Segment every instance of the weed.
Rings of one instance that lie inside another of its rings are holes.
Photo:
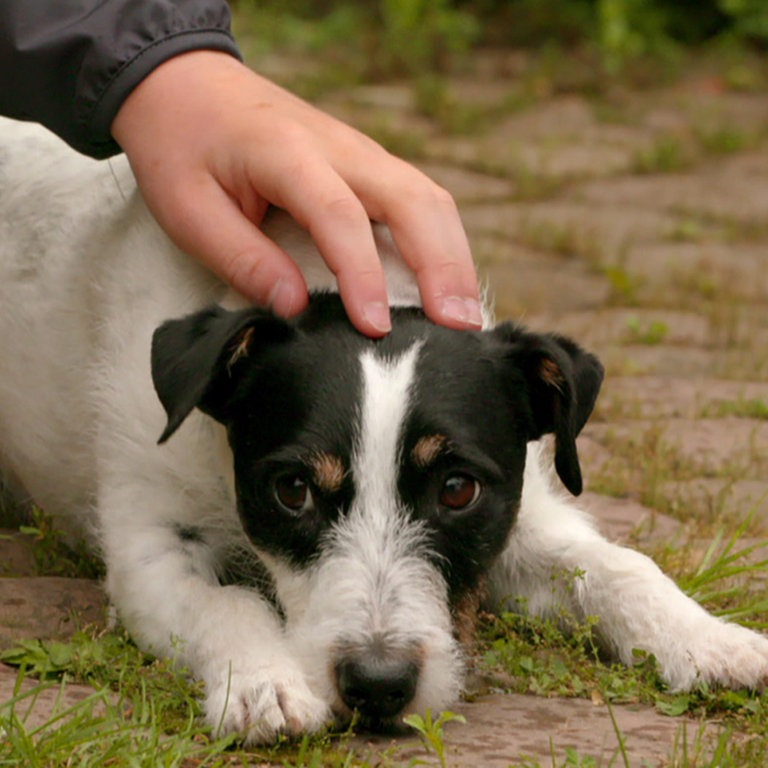
[[[365,127],[366,133],[389,151],[399,156],[413,160],[423,158],[426,154],[425,150],[426,140],[422,135],[415,131],[405,131],[396,126],[395,122],[387,115],[381,115]]]
[[[754,143],[755,140],[744,132],[736,128],[722,127],[711,130],[701,130],[697,131],[697,139],[699,144],[703,150],[710,154],[729,154],[742,151]]]
[[[734,417],[762,420],[768,420],[768,401],[760,399],[744,399],[740,398],[736,400],[725,400],[709,404],[703,409],[700,414],[702,418],[721,417],[736,416]]]
[[[670,228],[666,236],[670,240],[674,242],[691,242],[696,243],[704,241],[710,234],[700,216],[693,215],[681,216],[677,222]]]
[[[661,343],[666,339],[669,329],[667,324],[662,321],[653,320],[643,324],[637,317],[627,319],[628,342],[649,345],[657,345]]]
[[[435,121],[443,131],[449,134],[470,134],[482,128],[497,111],[495,108],[484,108],[463,102],[456,97],[447,81],[437,74],[427,73],[415,78],[413,86],[416,106],[421,113]]]
[[[431,711],[427,710],[423,718],[417,714],[409,715],[403,718],[404,722],[415,730],[420,736],[427,751],[434,752],[438,759],[441,768],[446,768],[447,762],[445,751],[444,726],[451,721],[466,723],[466,719],[461,715],[449,711],[441,712],[437,718],[433,719]],[[411,766],[427,764],[424,760],[414,759],[410,762]]]
[[[515,185],[514,200],[522,202],[530,202],[550,199],[562,191],[571,180],[569,177],[537,172],[526,165],[521,164],[511,171],[503,170],[501,175],[511,178]]]
[[[674,289],[675,303],[679,308],[688,302],[692,309],[701,309],[702,300],[709,302],[719,299],[722,303],[725,293],[724,280],[716,274],[716,270],[708,265],[705,261],[701,259],[694,269],[671,269],[669,287]]]
[[[706,211],[690,208],[683,205],[675,205],[669,211],[685,220],[692,220],[699,228],[707,230],[707,236],[728,243],[739,243],[760,241],[765,238],[768,233],[768,223],[761,219],[751,220],[719,212]]]
[[[24,535],[30,537],[36,569],[39,575],[50,575],[85,578],[98,578],[103,575],[103,564],[89,552],[85,542],[78,541],[73,544],[68,542],[51,517],[37,507],[31,507],[31,519],[28,524],[19,527],[19,531]]]
[[[452,6],[450,0],[380,0],[379,9],[383,28],[379,32],[384,45],[383,55],[390,71],[415,73],[445,69],[451,58],[466,52],[479,35],[479,27],[475,17]]]
[[[668,497],[666,489],[670,481],[683,481],[693,479],[699,475],[701,468],[681,455],[675,447],[667,441],[665,424],[653,423],[639,436],[628,436],[610,432],[600,440],[611,452],[612,456],[593,476],[590,487],[597,492],[620,497],[632,495],[648,507],[667,513],[683,515],[688,511],[679,509]]]
[[[600,266],[599,270],[607,281],[611,290],[610,304],[635,305],[639,302],[639,293],[645,281],[641,276],[631,273],[620,261],[615,264],[607,264]]]
[[[655,139],[651,146],[636,153],[630,168],[636,173],[643,174],[652,174],[675,173],[691,168],[695,156],[690,145],[678,136],[670,135],[663,135]]]
[[[574,257],[584,259],[588,264],[595,265],[600,264],[603,259],[603,250],[596,232],[593,228],[567,223],[560,224],[541,220],[523,219],[515,235],[515,239],[522,244],[531,248],[548,252],[570,258]]]

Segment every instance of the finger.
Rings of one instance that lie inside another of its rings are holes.
[[[478,328],[483,325],[477,277],[468,242],[455,202],[448,193],[411,165],[390,154],[370,138],[307,105],[302,106],[313,111],[311,122],[324,147],[331,164],[362,202],[369,218],[387,223],[404,258],[416,274],[425,311],[436,322],[456,328]]]
[[[369,217],[359,199],[337,173],[317,155],[309,155],[290,169],[279,169],[271,177],[279,180],[279,185],[269,196],[275,203],[289,212],[309,233],[328,266],[335,275],[348,316],[357,329],[370,337],[381,337],[392,329],[384,273],[375,244]]]
[[[154,206],[150,198],[149,203],[158,219],[181,249],[199,260],[242,295],[260,305],[269,306],[279,315],[290,317],[305,309],[308,299],[306,285],[299,269],[290,257],[272,241],[264,235],[254,222],[246,217],[239,206],[211,176],[203,175],[196,182],[176,186],[178,193],[175,198],[168,197],[167,190],[160,206]],[[261,217],[264,213],[255,206],[250,215]]]
[[[455,203],[451,195],[415,169],[390,156],[394,170],[377,177],[387,179],[388,183],[372,187],[366,178],[361,177],[355,189],[363,200],[372,218],[384,221],[389,227],[403,257],[416,274],[424,309],[427,315],[436,322],[459,329],[482,327],[482,314],[477,276],[468,241]]]

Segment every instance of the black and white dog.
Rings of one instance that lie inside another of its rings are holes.
[[[255,741],[316,730],[333,718],[344,720],[356,709],[372,728],[394,722],[405,712],[445,709],[461,692],[463,666],[457,627],[483,587],[488,607],[523,605],[537,615],[556,615],[563,607],[576,617],[599,616],[597,631],[604,646],[629,665],[635,648],[655,654],[666,682],[682,690],[701,680],[731,686],[762,686],[768,676],[768,638],[714,618],[685,596],[647,557],[604,540],[558,484],[577,495],[582,487],[575,438],[591,412],[603,375],[599,362],[568,340],[504,324],[475,334],[438,327],[424,319],[413,282],[383,227],[374,228],[395,306],[393,332],[380,342],[364,338],[350,327],[324,265],[306,236],[277,214],[269,231],[295,258],[317,293],[304,315],[287,322],[259,308],[246,307],[204,269],[174,249],[146,211],[124,158],[100,163],[79,157],[38,127],[0,122],[0,447],[4,468],[45,510],[92,533],[107,563],[107,589],[124,623],[144,648],[178,658],[206,683],[206,712],[211,723]]]

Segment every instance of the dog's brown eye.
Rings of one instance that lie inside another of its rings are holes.
[[[481,490],[481,485],[478,480],[465,474],[455,474],[448,477],[445,481],[439,495],[439,503],[444,507],[453,510],[462,510],[467,508],[474,504],[480,496]]]
[[[314,508],[314,500],[310,489],[308,485],[300,476],[294,475],[287,475],[276,479],[274,487],[274,495],[279,504],[285,509],[295,514],[308,512]]]

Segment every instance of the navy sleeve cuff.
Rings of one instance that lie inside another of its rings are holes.
[[[88,146],[76,148],[88,155],[99,158],[109,157],[122,151],[111,135],[111,125],[122,104],[134,88],[159,65],[178,55],[197,50],[211,50],[227,53],[239,59],[242,58],[232,36],[218,29],[180,32],[154,43],[141,51],[118,70],[95,101],[87,126]]]

